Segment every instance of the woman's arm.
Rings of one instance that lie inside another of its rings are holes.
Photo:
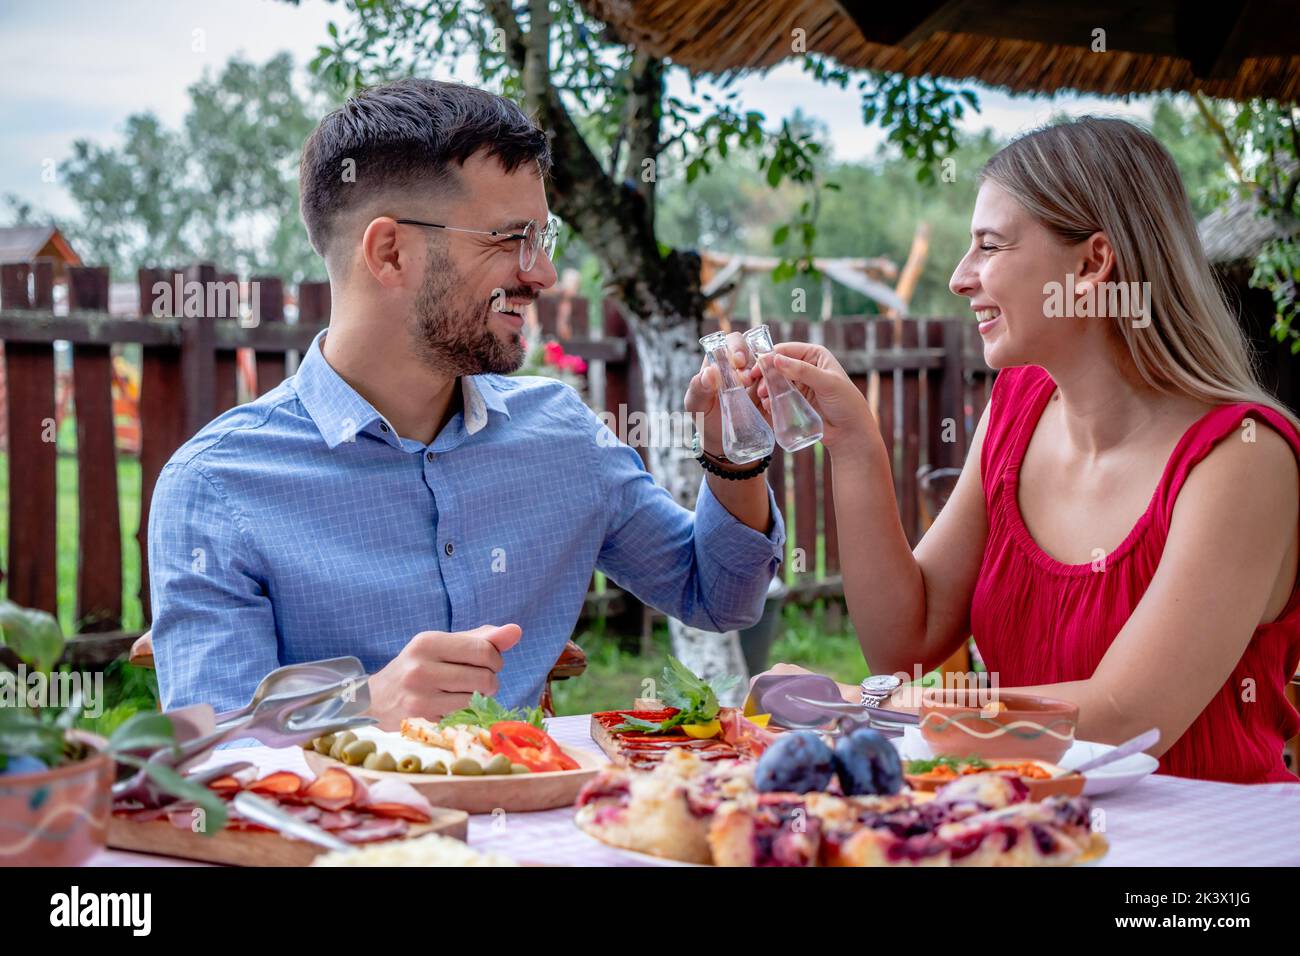
[[[1076,702],[1080,707],[1079,738],[1118,744],[1154,726],[1161,730],[1160,743],[1148,752],[1158,757],[1178,740],[1229,678],[1259,624],[1277,615],[1280,576],[1294,587],[1297,522],[1300,518],[1300,470],[1289,444],[1270,428],[1259,428],[1254,442],[1225,440],[1192,470],[1178,497],[1162,558],[1146,593],[1102,659],[1092,677],[1082,681],[1001,689],[1035,693]],[[917,691],[907,687],[894,697],[893,706],[909,708],[918,704]],[[1256,674],[1247,677],[1258,684],[1290,675]],[[1247,701],[1248,686],[1234,689]]]
[[[871,673],[912,672],[917,664],[923,673],[944,662],[969,635],[970,606],[987,536],[987,519],[981,479],[980,460],[988,413],[987,407],[977,427],[965,464],[950,497],[913,552],[902,527],[883,441],[876,431],[867,447],[832,455],[835,476],[834,494],[846,603]]]
[[[834,467],[834,500],[846,603],[865,657],[872,673],[910,672],[919,664],[924,672],[944,661],[969,634],[969,610],[987,535],[987,520],[979,467],[988,411],[982,416],[957,485],[937,519],[913,553],[901,524],[886,448],[862,394],[826,348],[800,343],[781,343],[778,367],[814,402],[826,425],[824,440]]]

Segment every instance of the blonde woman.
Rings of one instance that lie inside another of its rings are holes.
[[[971,634],[999,684],[1077,702],[1080,738],[1117,743],[1155,725],[1162,773],[1238,782],[1298,782],[1282,763],[1283,744],[1300,726],[1284,690],[1300,659],[1300,592],[1297,588],[1300,435],[1295,418],[1256,382],[1243,338],[1212,277],[1175,164],[1154,137],[1122,120],[1087,118],[1034,131],[1001,150],[985,167],[972,219],[972,244],[952,275],[950,289],[971,301],[988,364],[1001,370],[952,497],[913,553],[899,521],[884,444],[861,393],[826,348],[802,343],[780,344],[777,364],[813,401],[827,423],[824,441],[835,465],[835,502],[847,604],[870,670],[882,674],[938,666]]]

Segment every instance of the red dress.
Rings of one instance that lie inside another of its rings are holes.
[[[1067,565],[1049,556],[1033,540],[1020,515],[1017,498],[1018,473],[1030,439],[1056,385],[1044,369],[1030,366],[1004,369],[996,379],[980,463],[988,518],[988,537],[972,603],[971,629],[984,663],[1005,688],[1089,679],[1146,591],[1162,555],[1177,495],[1191,468],[1222,438],[1236,433],[1247,414],[1265,420],[1289,440],[1300,458],[1300,438],[1286,419],[1266,407],[1241,403],[1214,408],[1188,429],[1174,449],[1145,513],[1120,545],[1105,560],[1105,572],[1094,572],[1091,564]],[[1231,676],[1175,744],[1160,759],[1159,773],[1242,783],[1300,782],[1282,763],[1283,743],[1300,730],[1300,717],[1285,696],[1285,688],[1300,661],[1300,588],[1296,588],[1278,620],[1258,627]],[[1244,679],[1255,683],[1255,701],[1241,701]]]

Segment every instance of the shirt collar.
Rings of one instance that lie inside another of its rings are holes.
[[[332,449],[345,442],[354,441],[356,435],[374,426],[383,425],[381,438],[395,445],[400,444],[397,435],[379,412],[332,368],[324,357],[321,349],[326,333],[324,329],[316,337],[302,359],[294,378],[294,388],[305,409],[317,426],[328,447]],[[509,412],[496,375],[461,375],[465,432],[472,436],[488,424],[488,411],[495,411],[509,418]]]
[[[487,411],[494,411],[509,418],[510,416],[505,399],[501,377],[489,374],[467,375],[461,377],[465,427],[467,433],[472,435],[485,427],[488,421]]]

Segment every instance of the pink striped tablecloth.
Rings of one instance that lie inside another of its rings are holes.
[[[1300,865],[1300,785],[1281,784],[1246,786],[1153,775],[1125,791],[1095,797],[1095,804],[1105,811],[1104,827],[1111,847],[1101,866],[1245,866]],[[468,841],[474,848],[533,863],[575,866],[655,865],[649,859],[607,847],[583,834],[574,824],[572,807],[542,812],[471,816]],[[265,770],[292,769],[310,773],[299,749],[248,748],[222,751],[221,760],[247,759]],[[547,730],[564,745],[599,751],[589,735],[589,715],[551,718]],[[110,850],[98,855],[90,865],[106,866],[188,865],[181,860]]]

